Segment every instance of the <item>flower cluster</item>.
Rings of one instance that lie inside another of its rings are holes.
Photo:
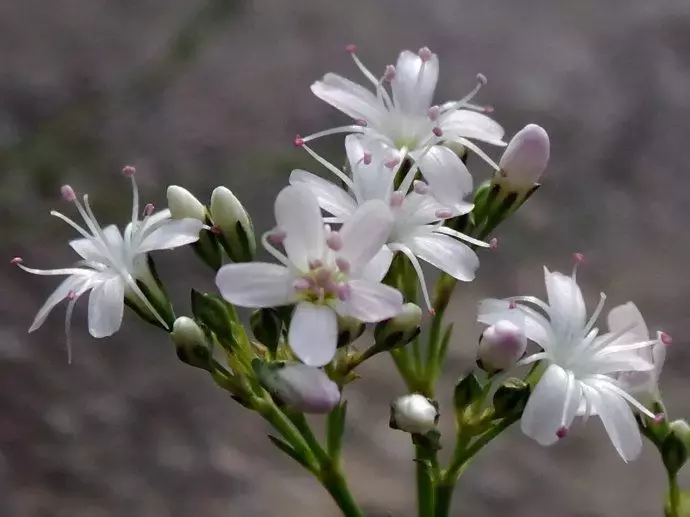
[[[275,225],[257,239],[248,213],[229,188],[216,187],[207,206],[180,185],[167,188],[168,209],[156,212],[150,203],[140,209],[134,168],[123,169],[133,186],[132,217],[122,233],[115,225],[100,226],[85,195],[81,203],[69,185],[62,188],[63,198],[73,203],[83,220],[82,226],[59,212],[51,212],[81,235],[68,243],[81,258],[74,267],[44,270],[27,267],[19,257],[11,261],[33,275],[67,275],[41,308],[29,330],[38,329],[58,302],[68,300],[65,326],[69,345],[71,317],[77,299],[89,290],[88,327],[93,338],[107,337],[120,329],[125,303],[145,320],[168,331],[181,361],[209,372],[214,381],[242,405],[263,415],[282,435],[272,442],[319,478],[347,515],[356,515],[337,468],[346,407],[341,390],[356,377],[355,368],[378,353],[389,352],[409,391],[391,405],[391,427],[410,433],[417,450],[418,471],[434,497],[420,502],[420,514],[448,515],[449,493],[468,460],[496,435],[519,419],[524,433],[545,446],[567,436],[576,418],[599,416],[617,452],[626,462],[638,457],[642,447],[641,431],[661,450],[668,472],[676,472],[687,458],[688,426],[683,420],[667,426],[658,381],[670,337],[661,331],[651,335],[637,307],[631,301],[609,311],[606,332],[596,327],[606,299],[604,295],[589,318],[576,277],[580,254],[571,276],[545,270],[547,301],[529,295],[480,301],[477,320],[486,325],[477,347],[477,368],[459,378],[453,398],[458,433],[456,449],[447,470],[437,468],[439,406],[433,397],[453,328],[442,321],[456,283],[473,281],[480,266],[478,251],[497,247],[493,232],[534,194],[551,155],[549,137],[542,127],[529,123],[505,143],[503,128],[474,99],[487,78],[479,74],[476,87],[461,99],[435,104],[433,98],[439,72],[439,57],[426,47],[416,53],[405,51],[378,76],[368,71],[351,45],[347,51],[371,85],[370,89],[329,72],[310,89],[319,98],[353,118],[355,123],[295,138],[294,144],[313,158],[327,176],[294,169],[274,202]],[[149,252],[189,245],[214,272],[218,294],[192,291],[192,315],[177,318]],[[310,144],[325,135],[344,135],[345,164],[342,168],[325,159]],[[329,413],[327,451],[317,443],[302,413]],[[479,182],[467,167],[473,154],[490,167],[491,177]],[[366,349],[354,344],[369,324],[375,324]],[[506,147],[497,164],[480,145]],[[249,334],[235,307],[253,309]],[[421,332],[423,313],[417,303],[427,309],[432,319],[428,335]],[[440,272],[433,291],[427,284],[428,265]],[[257,240],[273,262],[256,261]],[[526,364],[532,367],[522,378],[504,378]]]

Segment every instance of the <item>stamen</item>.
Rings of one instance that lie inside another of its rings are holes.
[[[443,130],[439,127],[434,127],[432,130],[432,132],[435,136],[440,138],[441,137],[443,136]]]
[[[65,314],[65,326],[66,345],[68,360],[68,364],[72,363],[71,331],[71,321],[74,309],[77,299],[76,295],[72,300],[71,298],[67,306]]]
[[[451,218],[453,211],[447,208],[440,208],[442,209],[437,209],[435,212],[435,216],[438,218],[443,219]]]
[[[391,207],[397,208],[401,206],[405,198],[405,194],[403,192],[397,191],[392,193],[390,199],[389,203]]]
[[[512,310],[517,308],[517,303],[513,300],[512,299],[509,303],[509,304],[508,308]]]
[[[600,299],[595,309],[585,327],[583,334],[587,334],[591,330],[602,311],[606,298],[605,292],[600,293]]]
[[[668,346],[672,344],[672,339],[670,335],[665,332],[662,331],[658,333],[658,336],[660,340],[664,345]]]
[[[396,74],[396,70],[395,66],[391,65],[387,65],[385,69],[384,74],[383,76],[386,81],[390,82],[395,78]]]
[[[323,263],[322,260],[318,259],[313,259],[315,260],[310,260],[308,263],[309,269],[314,270],[323,267]]]
[[[483,86],[487,84],[488,80],[485,75],[481,73],[477,73],[476,78],[478,83]]]
[[[302,147],[304,144],[305,143],[303,138],[301,136],[297,135],[296,135],[293,141],[295,147]]]
[[[301,147],[307,151],[313,158],[335,175],[346,185],[352,190],[354,190],[354,185],[351,178],[346,175],[343,171],[339,169],[315,152],[310,147],[303,143]]]
[[[416,193],[423,195],[427,194],[429,191],[429,186],[424,182],[419,180],[415,180],[413,183],[413,188]]]
[[[271,234],[276,234],[279,236],[277,245],[283,242],[285,237],[285,233],[278,229],[277,229],[272,232],[267,232],[262,234],[261,241],[264,248],[275,258],[281,263],[287,267],[291,267],[289,259],[283,254],[275,248],[270,238]]]
[[[342,257],[337,257],[335,260],[336,265],[341,272],[347,275],[350,271],[350,263],[346,258]]]
[[[23,259],[20,257],[15,257],[11,259],[10,263],[14,265],[18,265],[23,263]]]
[[[357,49],[355,45],[348,45],[346,48],[347,51],[351,56],[356,65],[365,76],[372,84],[377,85],[379,81],[364,65],[359,59],[356,54]]]
[[[427,47],[423,47],[419,49],[418,54],[422,61],[424,63],[428,62],[432,57],[433,55],[432,51]]]
[[[435,106],[430,107],[427,113],[428,116],[431,121],[436,121],[438,118],[440,114],[441,108],[437,105],[433,105]]]
[[[494,107],[490,105],[486,105],[486,106],[481,107],[481,112],[483,112],[485,114],[490,114],[494,112],[495,111]]]
[[[136,171],[135,167],[128,165],[122,168],[122,174],[126,176],[127,177],[131,177],[135,175]]]
[[[653,421],[655,422],[653,423],[659,424],[665,420],[666,419],[666,415],[663,413],[659,413],[655,415]]]
[[[337,293],[339,300],[344,301],[348,301],[351,297],[351,289],[350,285],[346,283],[342,283],[337,286]]]
[[[155,206],[151,203],[147,203],[144,207],[143,212],[143,216],[146,217],[150,216],[155,210]]]
[[[342,238],[338,232],[331,232],[328,236],[326,240],[327,245],[331,250],[335,251],[339,251],[342,247]]]
[[[316,279],[319,284],[319,285],[326,286],[330,280],[331,274],[331,272],[326,269],[320,269],[316,274]]]
[[[385,167],[392,169],[396,167],[401,161],[400,157],[396,156],[384,162]]]
[[[366,127],[368,126],[368,122],[364,119],[360,118],[356,119],[355,118],[354,122],[357,126]]]
[[[310,286],[310,284],[308,280],[304,278],[299,278],[293,282],[293,286],[296,290],[301,291],[308,289]]]
[[[325,130],[303,137],[304,142],[309,142],[315,139],[331,135],[345,133],[354,133],[369,134],[373,137],[378,136],[367,127],[367,122],[362,119],[358,119],[351,125],[338,127]]]
[[[283,243],[286,237],[286,232],[280,229],[275,229],[267,234],[267,238],[270,243],[275,245],[279,245]]]
[[[222,235],[222,231],[220,227],[216,224],[213,224],[215,225],[211,226],[209,231],[213,234],[218,236]],[[270,235],[269,238],[270,240]]]
[[[561,426],[557,432],[558,437],[558,431],[561,431],[561,429],[565,429],[567,435],[567,428],[566,423],[567,417],[567,413],[572,400],[576,385],[576,381],[572,372],[568,371],[567,374],[565,399],[562,413],[561,418]],[[563,436],[559,436],[560,439],[566,435],[564,434]]]
[[[357,49],[356,45],[352,44],[348,44],[345,48],[346,52],[351,55],[356,53]]]
[[[567,427],[563,426],[560,426],[556,432],[556,436],[560,439],[562,439],[566,437],[569,431]]]
[[[577,252],[573,254],[573,256],[576,266],[582,264],[586,263],[586,256],[582,253]]]
[[[387,246],[393,251],[400,251],[409,259],[418,278],[421,287],[422,295],[429,312],[433,314],[433,310],[426,284],[424,274],[420,264],[413,252],[407,246],[396,243],[392,243]]]
[[[489,248],[493,250],[497,249],[498,247],[498,239],[495,237],[494,237],[490,239],[489,244]]]
[[[61,194],[64,200],[68,201],[69,202],[74,202],[76,199],[76,195],[72,187],[68,185],[63,185],[61,188]]]
[[[368,152],[366,152],[363,154],[362,161],[365,165],[367,165],[371,164],[372,158],[372,154]]]

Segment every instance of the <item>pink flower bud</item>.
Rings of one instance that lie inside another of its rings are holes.
[[[489,373],[493,373],[511,368],[522,356],[525,352],[527,345],[527,339],[523,330],[513,323],[506,320],[502,320],[487,328],[482,335],[479,346],[478,355],[478,361],[483,369]]]
[[[550,144],[548,135],[542,127],[534,124],[528,124],[511,139],[499,163],[504,182],[517,188],[529,189],[539,180],[548,163],[550,152]]]
[[[341,396],[340,391],[336,383],[331,380],[324,371],[299,363],[293,363],[282,365],[264,365],[261,370],[260,376],[263,382],[275,396],[287,405],[305,413],[328,413],[340,402]]]

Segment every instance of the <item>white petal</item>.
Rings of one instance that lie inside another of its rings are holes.
[[[408,246],[416,256],[461,281],[470,281],[474,279],[475,273],[479,266],[477,254],[466,245],[447,235],[436,233],[421,233],[405,240],[404,244]]]
[[[473,191],[473,180],[467,168],[459,157],[451,150],[444,146],[435,146],[417,158],[421,173],[427,181],[434,196],[441,203],[450,207],[467,204],[464,199]]]
[[[319,367],[327,364],[331,361],[335,354],[337,343],[338,333],[337,318],[335,313],[330,307],[315,305],[308,302],[301,302],[296,308],[291,319],[288,336],[289,345],[297,357],[304,363],[309,366]]]
[[[157,250],[162,250],[171,249],[186,245],[197,241],[204,222],[195,219],[187,218],[186,219],[172,220],[166,222],[150,233],[146,235],[136,250],[131,250],[137,253],[144,253]]]
[[[351,298],[346,302],[342,302],[337,305],[338,312],[345,316],[350,316],[365,322],[373,323],[394,317],[402,312],[403,297],[398,290],[386,285],[365,280],[354,280],[349,282],[351,290]]]
[[[360,271],[360,278],[374,282],[381,282],[387,273],[392,262],[394,254],[385,244],[370,262]]]
[[[624,335],[629,343],[633,343],[637,341],[645,341],[649,340],[649,332],[645,322],[639,310],[633,302],[627,302],[626,304],[620,305],[611,309],[608,315],[608,323],[609,331],[614,333],[629,329]]]
[[[356,205],[352,197],[344,190],[333,183],[313,174],[303,170],[293,170],[290,176],[289,181],[291,185],[295,185],[299,184],[306,185],[316,197],[322,209],[336,217],[343,218],[349,217],[356,210]]]
[[[216,285],[222,296],[229,302],[243,307],[258,308],[280,306],[291,304],[296,300],[295,290],[293,286],[294,277],[287,268],[275,264],[254,262],[256,263],[249,263],[228,264],[220,268],[216,276]]]
[[[322,258],[325,243],[324,226],[320,208],[316,197],[306,185],[291,185],[283,189],[277,196],[274,209],[277,225],[286,235],[283,245],[290,261],[301,270],[307,270],[309,261]]]
[[[406,50],[400,53],[396,66],[396,74],[391,83],[396,107],[402,110],[405,114],[425,115],[431,105],[439,74],[439,64],[437,55],[433,53],[430,60],[425,63],[421,78],[420,73],[423,63],[421,58],[416,54]]]
[[[50,312],[63,300],[67,297],[70,292],[81,293],[84,286],[94,275],[72,275],[63,280],[48,298],[38,312],[28,331],[33,332],[42,326]]]
[[[422,226],[437,222],[441,219],[435,213],[440,209],[448,208],[447,205],[441,204],[434,196],[418,194],[412,190],[404,199],[399,211],[396,215],[396,220],[410,226]],[[470,204],[470,211],[473,206]]]
[[[457,110],[444,117],[440,125],[445,136],[449,139],[453,140],[460,137],[475,139],[499,146],[505,146],[506,142],[502,140],[505,132],[502,126],[492,119],[484,114],[469,110]]]
[[[111,250],[120,250],[124,248],[123,239],[122,235],[120,231],[116,225],[109,225],[103,228],[103,235],[107,245]]]
[[[551,332],[548,320],[541,315],[520,305],[514,309],[510,309],[510,302],[505,300],[491,299],[485,299],[480,302],[478,312],[478,321],[488,325],[493,325],[502,320],[506,320],[520,327],[525,329],[525,333],[528,338],[546,349],[551,339]]]
[[[360,204],[369,200],[376,199],[388,202],[393,189],[395,174],[395,169],[386,167],[385,163],[395,156],[399,156],[398,152],[389,148],[380,142],[360,135],[348,135],[345,140],[346,148],[354,185],[354,193],[357,200]],[[362,161],[365,152],[370,154],[371,161],[367,165]]]
[[[631,409],[625,400],[612,390],[608,388],[606,382],[595,381],[583,383],[583,388],[592,405],[601,419],[608,434],[614,446],[625,462],[632,461],[638,457],[642,448],[640,433]]]
[[[557,328],[563,333],[575,333],[580,331],[584,328],[586,316],[586,309],[580,288],[573,277],[564,275],[557,272],[551,272],[545,267],[545,281],[550,309],[549,313],[553,328]]]
[[[92,238],[80,238],[69,241],[69,244],[74,250],[77,253],[85,260],[90,261],[96,261],[100,262],[103,261],[103,254],[102,254]]]
[[[338,254],[350,262],[351,270],[351,276],[360,276],[362,271],[381,249],[386,242],[393,226],[394,220],[390,210],[382,201],[372,200],[360,206],[356,212],[343,225],[340,230],[340,235],[342,239],[342,249]]]
[[[529,399],[522,416],[521,425],[523,432],[542,445],[550,445],[558,441],[557,432],[562,426],[569,428],[580,406],[582,398],[582,388],[579,382],[572,378],[572,374],[557,365],[552,364],[546,370]],[[570,382],[572,392],[568,398],[568,386]]]
[[[95,286],[89,295],[88,316],[89,333],[95,338],[100,338],[109,336],[115,333],[120,327],[123,319],[124,303],[124,295],[125,287],[123,279],[119,276],[112,276]]]
[[[365,88],[347,79],[335,74],[327,73],[322,80],[312,84],[311,89],[316,96],[354,119],[362,119],[375,124],[381,118],[384,108],[373,93]]]

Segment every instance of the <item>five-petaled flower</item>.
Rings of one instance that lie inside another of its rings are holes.
[[[348,135],[345,141],[349,167],[352,177],[347,176],[310,150],[317,159],[342,180],[347,190],[304,170],[294,170],[289,178],[292,185],[305,185],[314,193],[323,209],[333,215],[330,221],[342,223],[354,214],[359,207],[372,200],[381,200],[389,209],[394,223],[385,245],[369,265],[383,275],[387,271],[395,252],[401,252],[407,256],[420,280],[422,293],[429,308],[431,304],[418,257],[461,281],[473,281],[479,262],[474,251],[459,239],[484,247],[489,245],[443,225],[447,219],[470,212],[474,206],[463,199],[472,193],[472,178],[464,167],[454,169],[455,161],[438,161],[427,167],[429,184],[414,179],[414,170],[409,171],[396,190],[394,182],[400,164],[391,162],[391,151],[379,142],[367,141],[360,135]],[[439,198],[446,202],[440,203]]]
[[[366,68],[356,55],[354,45],[347,48],[358,67],[374,87],[376,93],[337,74],[329,73],[312,85],[311,89],[316,96],[355,119],[355,124],[327,130],[305,137],[304,141],[335,133],[361,133],[400,151],[402,160],[407,154],[413,159],[417,159],[431,148],[447,143],[463,146],[474,151],[497,170],[496,164],[471,140],[477,140],[500,146],[505,146],[503,128],[484,113],[489,110],[470,102],[486,81],[483,75],[477,75],[477,86],[462,99],[438,105],[432,105],[439,72],[438,56],[425,47],[416,53],[406,50],[400,53],[396,66],[388,65],[380,79]],[[386,88],[386,83],[390,84],[391,94]]]
[[[62,195],[68,201],[73,202],[84,222],[84,227],[56,210],[50,214],[64,221],[83,236],[68,243],[81,258],[73,267],[54,269],[36,269],[25,266],[21,258],[16,258],[11,261],[27,272],[39,275],[67,275],[66,279],[56,288],[38,312],[29,330],[31,332],[40,327],[54,307],[63,300],[69,300],[66,313],[65,326],[69,351],[70,328],[72,312],[77,299],[89,290],[88,325],[90,334],[96,338],[107,337],[119,330],[122,321],[125,299],[150,318],[155,318],[164,328],[169,328],[173,321],[167,321],[156,307],[158,301],[154,295],[161,289],[148,262],[148,252],[175,248],[197,241],[203,222],[193,219],[171,220],[169,209],[154,213],[154,205],[147,204],[143,210],[143,219],[140,220],[139,195],[133,167],[127,167],[122,171],[131,178],[133,193],[132,219],[122,234],[116,225],[101,227],[89,204],[88,195],[83,195],[83,205],[70,186],[62,186]]]
[[[542,445],[550,445],[566,435],[575,417],[579,414],[586,419],[592,415],[599,415],[615,448],[625,461],[633,460],[639,455],[642,445],[640,434],[630,406],[651,418],[656,416],[634,398],[616,378],[622,372],[648,372],[654,367],[638,353],[657,345],[657,340],[635,331],[639,319],[628,311],[621,312],[615,309],[610,333],[600,335],[595,323],[603,307],[605,296],[602,292],[600,301],[592,316],[587,320],[584,301],[574,273],[568,276],[544,268],[548,303],[532,296],[515,297],[504,300],[489,299],[480,302],[478,321],[491,325],[501,320],[508,320],[524,326],[527,337],[538,344],[544,350],[521,360],[522,365],[543,360],[547,366],[528,402],[522,416],[521,425],[523,431]]]
[[[225,299],[236,305],[253,308],[295,305],[288,333],[288,342],[296,356],[308,366],[321,366],[329,363],[335,354],[338,335],[337,314],[354,317],[364,322],[378,322],[395,316],[402,311],[402,295],[395,289],[380,283],[385,271],[375,271],[367,267],[386,241],[394,223],[388,207],[381,201],[373,200],[364,204],[348,218],[338,231],[333,231],[324,223],[317,200],[309,189],[302,185],[284,187],[277,197],[275,204],[276,229],[264,235],[262,239],[264,246],[282,265],[257,262],[224,265],[218,272],[216,279],[217,287]],[[276,244],[282,244],[285,255],[276,248]]]

